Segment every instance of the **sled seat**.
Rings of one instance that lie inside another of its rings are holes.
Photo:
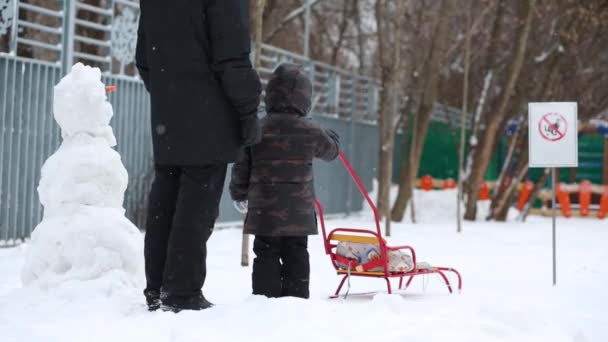
[[[329,237],[333,240],[341,242],[359,243],[372,244],[379,244],[379,239],[375,236],[354,235],[338,234],[334,234]]]
[[[348,274],[358,276],[380,277],[384,277],[385,274],[382,272],[365,271],[361,272],[355,271],[350,271],[350,273],[348,269],[340,269],[336,272],[341,275]]]

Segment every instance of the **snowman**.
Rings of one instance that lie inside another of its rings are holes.
[[[127,219],[122,205],[128,181],[128,175],[119,155],[113,148],[117,143],[109,122],[113,114],[112,105],[107,101],[106,90],[101,80],[101,70],[78,63],[71,70],[54,88],[53,116],[61,129],[62,143],[58,150],[46,160],[42,168],[38,192],[44,211],[43,221],[35,228],[28,246],[25,263],[22,273],[23,284],[45,288],[57,287],[67,283],[95,281],[101,279],[129,287],[141,286],[143,278],[143,239],[138,229]]]

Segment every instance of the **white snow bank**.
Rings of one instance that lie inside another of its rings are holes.
[[[96,136],[105,138],[111,146],[116,146],[116,140],[109,123],[113,115],[112,105],[107,101],[105,86],[101,81],[101,70],[78,63],[72,67],[71,72],[62,79],[54,88],[54,101],[53,106],[55,119],[61,128],[63,139],[78,133],[86,133]]]
[[[450,223],[456,222],[457,214],[457,189],[449,189],[445,190],[439,189],[429,191],[425,191],[418,189],[414,189],[414,195],[415,214],[417,223]],[[477,206],[477,221],[485,221],[490,209],[490,200],[478,201]],[[517,209],[511,208],[507,217],[507,221],[514,221],[518,215]],[[391,189],[390,197],[391,203],[395,202],[398,192],[398,186],[394,185]],[[370,194],[371,198],[375,201],[377,197],[378,182],[374,179],[374,187]],[[411,222],[411,206],[409,202],[403,222]],[[366,202],[363,203],[364,208],[363,212],[367,214],[372,214]],[[465,209],[464,203],[461,203],[461,214],[464,215]]]
[[[112,108],[107,100],[99,69],[87,67],[77,63],[70,73],[62,79],[55,89],[54,106],[55,117],[62,129],[63,141],[59,149],[44,164],[38,189],[41,202],[45,209],[43,221],[34,229],[22,271],[22,284],[44,289],[55,288],[65,289],[75,282],[87,282],[79,285],[88,288],[90,294],[100,288],[105,289],[107,284],[117,287],[125,286],[131,288],[141,285],[143,278],[143,239],[137,228],[124,217],[123,200],[128,181],[128,175],[119,155],[111,146],[116,143],[109,123],[112,116]]]
[[[384,279],[351,278],[351,296],[345,300],[329,300],[340,279],[331,265],[320,236],[311,236],[308,244],[311,261],[311,300],[289,298],[271,299],[251,295],[251,268],[240,267],[241,230],[235,229],[217,230],[209,240],[208,273],[204,289],[206,297],[217,305],[208,311],[179,313],[147,312],[141,288],[118,286],[120,278],[108,276],[96,281],[67,282],[64,286],[43,291],[35,287],[19,288],[15,266],[23,262],[23,248],[0,250],[0,282],[5,289],[0,294],[0,329],[2,342],[73,342],[144,341],[148,342],[191,341],[224,341],[271,342],[275,341],[332,342],[408,341],[493,342],[608,342],[608,318],[606,314],[608,275],[606,267],[608,232],[604,221],[558,218],[558,285],[553,288],[551,273],[551,219],[532,217],[525,223],[465,222],[462,234],[457,234],[454,223],[394,224],[390,245],[413,245],[422,261],[456,267],[463,275],[463,294],[450,296],[437,275],[419,277],[404,293],[395,295],[357,296],[359,292],[386,291]],[[373,227],[370,217],[353,217],[326,221],[329,227]]]

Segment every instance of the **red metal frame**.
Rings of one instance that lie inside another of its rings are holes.
[[[387,284],[388,294],[392,293],[390,278],[399,278],[399,290],[408,288],[415,276],[430,274],[438,274],[444,281],[449,292],[453,294],[453,288],[445,272],[451,272],[455,274],[458,280],[458,284],[457,288],[460,293],[462,286],[462,279],[460,274],[457,270],[447,267],[432,267],[429,269],[418,269],[415,250],[410,246],[387,246],[382,234],[378,210],[369,195],[365,187],[350,163],[344,154],[340,152],[339,157],[351,177],[356,184],[360,192],[372,210],[376,226],[376,231],[364,229],[346,228],[336,228],[327,234],[322,204],[316,199],[315,204],[318,214],[324,239],[325,252],[330,256],[333,265],[339,275],[344,274],[335,293],[334,298],[338,296],[348,276],[379,278],[385,279]],[[336,244],[332,242],[332,238],[337,233],[354,233],[358,235],[367,235],[375,237],[379,241],[380,253],[381,255],[379,259],[369,263],[361,265],[351,261],[351,272],[345,274],[346,270],[340,268],[339,261],[344,262],[343,258],[335,253]],[[411,255],[414,266],[414,270],[407,272],[390,272],[388,269],[388,252],[397,250],[408,250]],[[379,272],[358,272],[352,271],[353,267],[359,267],[365,270],[371,269],[382,265],[383,271]],[[403,282],[404,278],[409,278],[406,283],[403,289]]]

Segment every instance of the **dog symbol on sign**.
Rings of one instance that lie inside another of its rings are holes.
[[[566,135],[568,124],[565,118],[561,114],[557,113],[548,113],[543,115],[539,123],[538,127],[540,135],[546,140],[551,141],[558,141],[564,138]]]

